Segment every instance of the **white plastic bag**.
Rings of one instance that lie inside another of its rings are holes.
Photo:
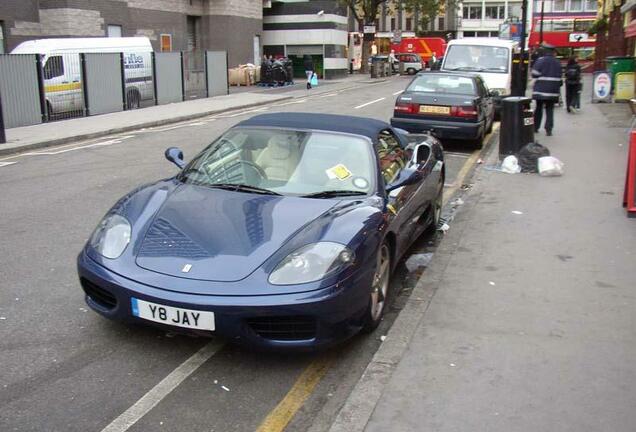
[[[505,158],[504,159],[501,166],[501,170],[506,173],[513,174],[519,173],[521,171],[521,167],[519,166],[518,161],[516,157],[512,155],[510,155]]]
[[[563,175],[563,170],[564,164],[558,159],[552,156],[547,156],[538,158],[538,168],[540,176],[559,176]]]

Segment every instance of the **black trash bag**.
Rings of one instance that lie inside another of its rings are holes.
[[[521,168],[521,173],[538,173],[538,158],[546,156],[550,156],[550,152],[548,148],[536,142],[528,144],[521,149],[517,155],[518,163]]]
[[[261,63],[261,83],[268,84],[272,83],[273,82],[272,75],[272,65],[270,61],[266,60]]]
[[[286,57],[283,61],[283,65],[284,65],[287,78],[287,83],[292,83],[293,85],[293,63],[291,59],[287,58]]]
[[[283,64],[280,60],[276,60],[272,65],[272,78],[274,82],[280,86],[284,85],[287,80],[287,73],[285,68]]]

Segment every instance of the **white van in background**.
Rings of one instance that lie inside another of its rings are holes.
[[[461,39],[451,40],[448,44],[441,68],[444,71],[451,71],[474,72],[479,73],[490,90],[500,94],[494,99],[496,111],[500,111],[501,99],[511,95],[513,86],[513,55],[519,52],[519,46],[517,42],[498,38],[471,37]]]
[[[83,110],[84,106],[81,79],[80,53],[123,53],[124,59],[124,74],[127,109],[139,108],[141,101],[154,99],[152,64],[152,47],[150,41],[147,37],[123,37],[121,38],[79,38],[45,39],[27,41],[22,43],[12,50],[11,54],[41,54],[44,74],[44,87],[48,114],[52,115],[74,111]]]

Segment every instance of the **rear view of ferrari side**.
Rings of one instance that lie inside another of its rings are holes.
[[[442,149],[437,139],[426,135],[412,143],[403,132],[381,121],[343,116],[291,113],[258,115],[231,128],[186,164],[180,149],[168,149],[165,156],[181,169],[175,177],[138,188],[121,199],[102,220],[78,257],[78,272],[88,306],[105,317],[124,322],[146,324],[205,335],[216,334],[242,344],[274,348],[320,348],[346,339],[363,329],[371,332],[380,323],[388,300],[391,270],[415,238],[439,221],[445,170]]]

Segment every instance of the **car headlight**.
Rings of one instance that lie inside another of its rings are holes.
[[[120,215],[116,214],[109,214],[100,223],[92,235],[89,243],[98,253],[107,258],[112,259],[118,258],[123,252],[130,241],[131,233],[131,226],[127,219]]]
[[[310,244],[302,247],[290,254],[278,264],[269,277],[269,283],[276,285],[285,285],[306,283],[320,280],[345,268],[354,263],[354,255],[352,251],[342,244],[331,242],[321,242]]]

